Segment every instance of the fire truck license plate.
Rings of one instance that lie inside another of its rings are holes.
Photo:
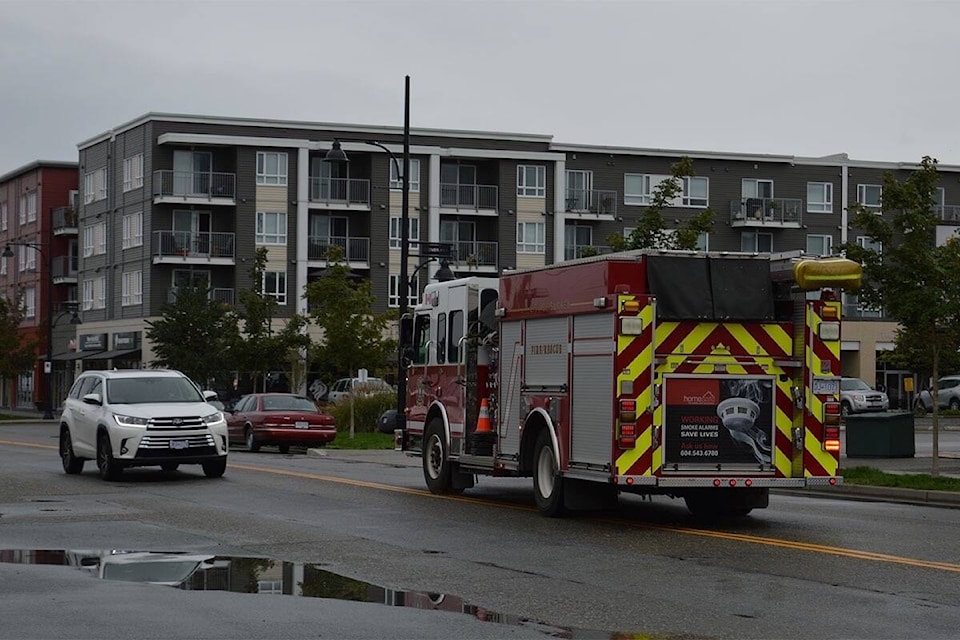
[[[840,389],[840,380],[837,378],[813,378],[812,391],[815,394],[832,394],[839,393]]]
[[[169,440],[169,448],[174,449],[184,449],[188,448],[188,440]]]

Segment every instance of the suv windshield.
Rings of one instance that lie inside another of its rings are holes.
[[[870,391],[874,390],[866,383],[859,379],[843,379],[841,383],[841,389],[847,391],[855,391],[857,390]]]
[[[106,380],[106,393],[107,401],[111,404],[177,403],[186,402],[204,402],[205,400],[192,382],[185,378],[178,377],[144,376],[145,377],[110,379]]]

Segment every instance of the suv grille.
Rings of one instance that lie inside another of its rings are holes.
[[[168,430],[191,429],[201,428],[205,426],[201,418],[197,416],[186,416],[184,417],[173,417],[151,418],[148,423],[147,430]]]
[[[215,443],[213,434],[205,434],[186,436],[165,436],[147,435],[140,439],[138,450],[154,450],[177,451],[183,452],[185,449],[173,449],[171,446],[171,441],[187,441],[187,449],[193,449],[203,447],[214,447]]]

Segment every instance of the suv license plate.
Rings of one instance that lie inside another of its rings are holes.
[[[169,448],[174,449],[184,449],[188,448],[188,444],[189,444],[187,440],[179,439],[181,440],[169,440]]]
[[[296,421],[294,426],[298,429],[305,429],[309,428],[309,423],[306,421]]]

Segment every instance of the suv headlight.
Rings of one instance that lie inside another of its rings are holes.
[[[124,426],[146,426],[149,421],[147,418],[138,417],[115,414],[114,418],[119,425]]]
[[[215,412],[215,413],[205,416],[202,419],[205,424],[214,424],[223,421],[223,414],[220,412]]]

